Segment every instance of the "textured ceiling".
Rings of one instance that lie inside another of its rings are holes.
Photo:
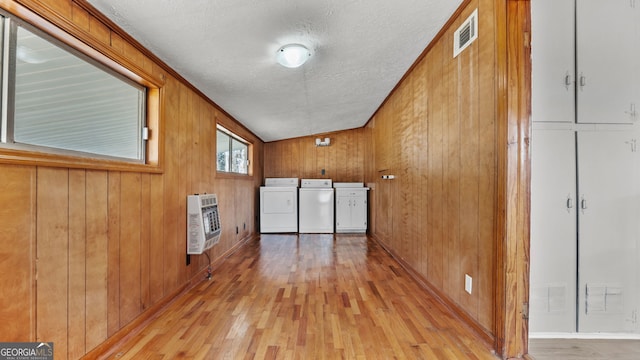
[[[87,0],[93,5],[265,142],[363,126],[460,4],[460,0],[183,0]],[[275,55],[279,47],[289,43],[302,43],[313,50],[314,56],[300,68],[290,69],[276,64]]]

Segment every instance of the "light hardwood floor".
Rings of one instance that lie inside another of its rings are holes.
[[[140,332],[125,342],[114,347],[106,357],[110,359],[421,359],[497,359],[485,343],[447,311],[444,306],[419,287],[384,250],[364,235],[264,235],[258,240],[249,244],[230,256],[214,273],[212,280],[202,282],[174,302]]]
[[[622,340],[600,339],[529,339],[529,354],[536,360],[555,360],[559,359],[568,360],[636,360],[640,359],[640,340]]]

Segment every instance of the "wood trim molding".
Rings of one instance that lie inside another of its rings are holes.
[[[81,169],[106,170],[131,172],[150,173],[163,173],[163,167],[152,164],[130,163],[123,161],[87,157],[63,155],[9,148],[0,146],[0,163],[18,165],[59,167]]]
[[[496,270],[496,330],[496,349],[503,358],[521,358],[528,353],[528,320],[523,311],[524,304],[528,303],[529,287],[530,178],[531,80],[530,33],[530,0],[496,0],[497,62],[498,101],[497,106],[498,128],[498,197],[497,240],[496,257],[498,266]]]
[[[495,340],[494,347],[498,354],[504,354],[505,334],[505,273],[506,273],[504,263],[506,258],[505,251],[505,245],[506,237],[505,233],[506,193],[506,180],[504,175],[506,167],[506,157],[503,142],[507,135],[506,125],[507,109],[506,98],[507,94],[506,53],[506,0],[494,0],[495,13],[496,49],[496,102],[497,136],[496,152],[497,156],[497,169],[499,173],[497,177],[497,196],[495,213],[500,214],[496,218],[496,240],[494,244],[495,261],[493,270],[495,287],[494,292],[494,327]]]

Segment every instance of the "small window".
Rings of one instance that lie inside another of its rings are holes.
[[[249,162],[249,144],[238,136],[219,126],[217,130],[217,170],[223,172],[242,174],[248,174]]]
[[[8,77],[6,120],[2,130],[2,141],[8,145],[26,148],[39,148],[47,152],[60,152],[100,158],[112,158],[136,162],[145,162],[145,142],[143,137],[145,124],[146,88],[111,71],[73,50],[15,21],[11,21],[9,44],[3,48],[9,58]]]

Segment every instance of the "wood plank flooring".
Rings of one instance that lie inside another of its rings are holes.
[[[264,235],[258,241],[252,242],[230,256],[214,273],[212,280],[202,282],[174,302],[161,314],[133,337],[112,349],[105,357],[109,359],[401,359],[497,359],[486,344],[445,309],[440,303],[419,287],[387,253],[365,235]]]
[[[635,360],[640,359],[640,340],[614,339],[529,339],[529,354],[536,360],[555,360],[559,359],[568,360]]]

